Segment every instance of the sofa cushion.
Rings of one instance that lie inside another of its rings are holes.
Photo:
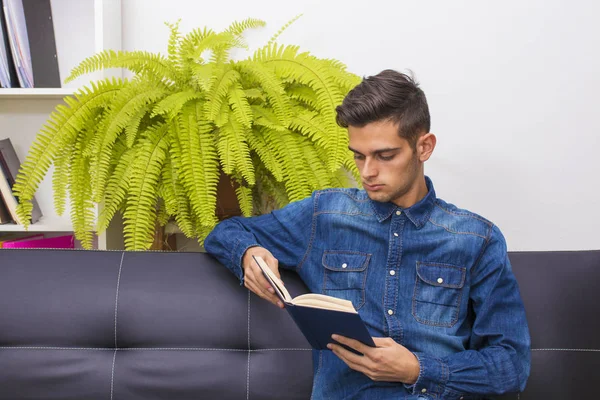
[[[210,256],[202,253],[47,250],[17,250],[1,249],[0,255],[0,399],[183,399],[214,398],[227,399],[308,399],[312,388],[312,360],[309,346],[286,312],[260,299],[243,288],[232,274]],[[298,293],[306,290],[295,274],[283,272],[286,286]]]

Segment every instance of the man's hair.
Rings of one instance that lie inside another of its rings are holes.
[[[400,136],[407,140],[414,149],[418,138],[421,133],[428,133],[430,129],[430,116],[426,97],[414,78],[402,73],[387,69],[376,75],[367,77],[347,94],[341,105],[336,108],[337,115],[336,120],[339,125],[345,128],[349,126],[362,127],[370,123],[378,121],[391,121],[398,124]]]

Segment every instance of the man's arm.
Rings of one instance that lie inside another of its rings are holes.
[[[250,218],[236,217],[230,218],[219,223],[205,239],[204,246],[207,252],[214,256],[240,279],[241,284],[245,283],[242,265],[242,259],[248,249],[255,246],[259,246],[268,249],[284,268],[293,269],[300,264],[307,250],[312,230],[313,209],[314,193],[311,197],[289,204],[285,207],[268,214]]]

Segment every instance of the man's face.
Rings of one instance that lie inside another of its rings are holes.
[[[423,175],[423,168],[419,158],[406,139],[400,137],[398,133],[398,125],[388,121],[374,122],[360,128],[351,126],[348,128],[349,138],[349,148],[353,151],[356,164],[360,173],[363,185],[369,197],[373,200],[381,202],[391,202],[404,207],[403,198],[414,189],[418,178]]]

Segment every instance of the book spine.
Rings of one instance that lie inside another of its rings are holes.
[[[8,180],[11,192],[21,165],[18,157],[10,139],[4,139],[0,141],[0,167],[4,172],[6,179]],[[35,196],[34,196],[31,201],[33,207],[32,209],[30,222],[33,223],[37,222],[42,216],[41,210]]]

